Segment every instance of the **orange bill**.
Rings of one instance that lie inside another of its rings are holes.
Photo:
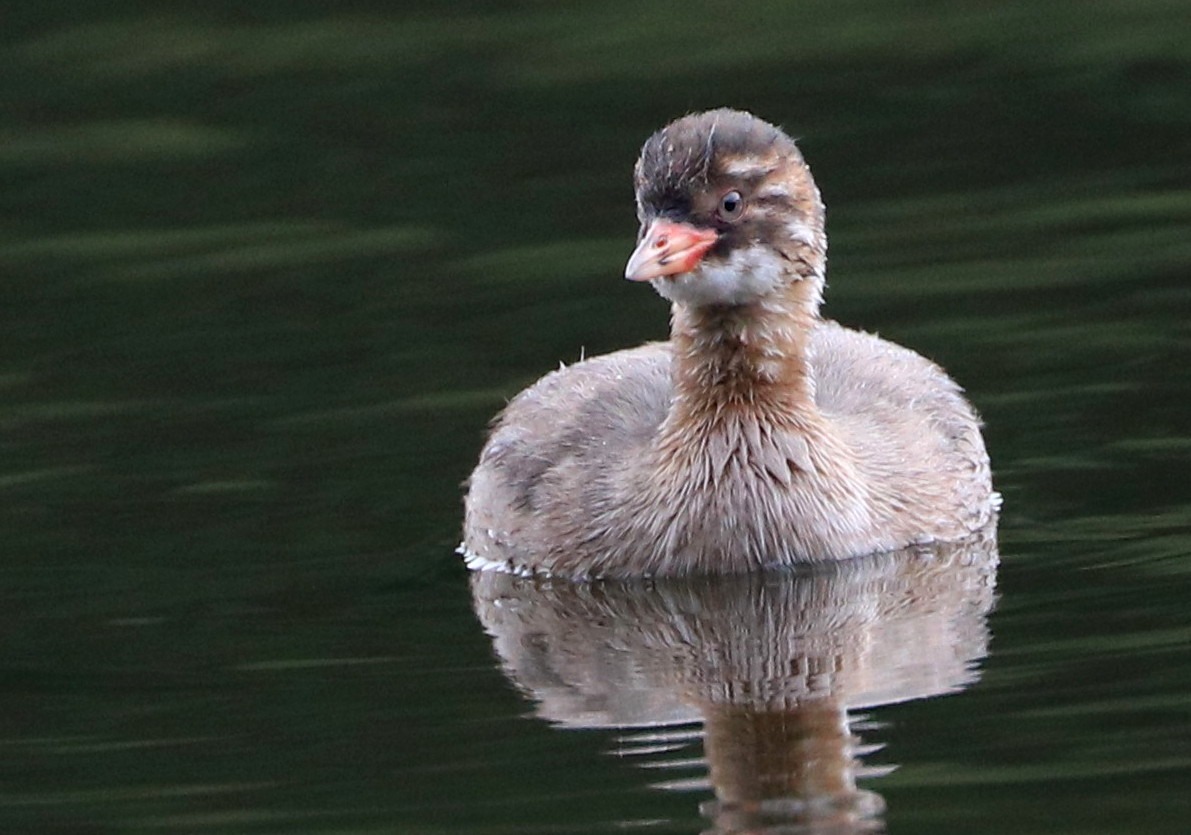
[[[691,271],[715,244],[719,234],[710,229],[699,229],[688,224],[659,219],[652,223],[632,254],[626,266],[625,277],[633,281],[647,281],[661,277],[678,275]]]

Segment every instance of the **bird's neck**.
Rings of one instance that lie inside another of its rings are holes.
[[[815,384],[810,363],[810,341],[820,319],[818,311],[820,283],[808,279],[794,282],[786,295],[742,306],[691,308],[676,304],[673,312],[672,333],[674,397],[669,418],[672,423],[719,422],[734,415],[814,420],[818,413],[815,404]]]

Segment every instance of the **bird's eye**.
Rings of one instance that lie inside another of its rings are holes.
[[[721,197],[717,211],[717,215],[721,220],[728,221],[735,221],[742,215],[744,207],[744,200],[742,196],[738,191],[733,190],[726,193]]]

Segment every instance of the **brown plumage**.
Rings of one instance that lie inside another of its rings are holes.
[[[471,565],[576,577],[739,572],[775,565],[834,560],[926,542],[957,540],[990,524],[998,505],[977,418],[953,381],[937,366],[911,351],[819,317],[826,259],[823,204],[795,143],[777,128],[744,112],[720,110],[680,118],[647,140],[634,174],[642,233],[625,275],[632,280],[647,280],[672,304],[672,340],[593,358],[551,373],[516,397],[500,415],[471,477],[467,496],[463,550]]]

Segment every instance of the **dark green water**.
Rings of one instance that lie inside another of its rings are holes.
[[[178,5],[118,2],[9,4],[0,17],[0,831],[11,832],[697,832],[711,827],[710,787],[651,787],[670,779],[623,750],[646,744],[595,722],[564,721],[545,698],[565,674],[534,678],[507,653],[499,666],[456,555],[461,489],[490,415],[519,387],[563,361],[664,336],[665,303],[618,278],[636,233],[628,174],[643,137],[679,113],[724,103],[753,110],[797,134],[830,208],[829,315],[911,346],[941,362],[963,383],[986,419],[998,486],[1005,496],[995,608],[864,625],[890,648],[967,627],[946,675],[908,700],[865,709],[858,735],[884,747],[863,762],[898,769],[860,782],[884,799],[888,832],[1183,833],[1191,816],[1191,478],[1191,328],[1191,14],[1181,2],[852,3],[495,3]],[[845,597],[888,587],[865,575]],[[697,739],[672,755],[697,758]]]

